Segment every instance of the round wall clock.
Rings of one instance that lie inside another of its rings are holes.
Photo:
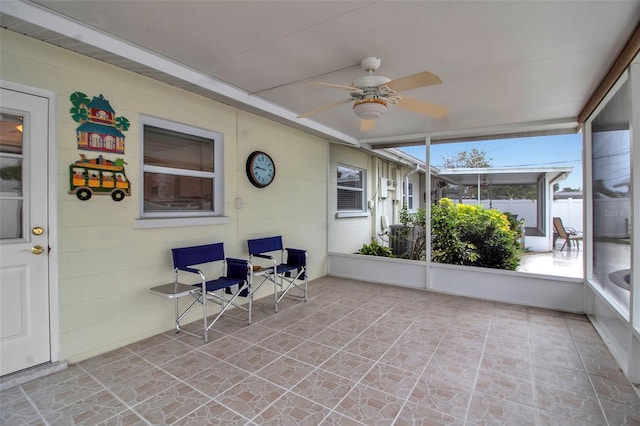
[[[246,173],[251,183],[258,188],[263,188],[271,184],[274,179],[276,170],[275,169],[275,163],[269,155],[261,151],[254,151],[248,156],[246,164]]]

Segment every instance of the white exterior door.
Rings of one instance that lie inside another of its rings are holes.
[[[12,90],[1,88],[0,97],[0,376],[51,361],[49,300],[48,211],[47,193],[48,181],[48,99]]]

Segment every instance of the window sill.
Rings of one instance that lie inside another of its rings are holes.
[[[134,221],[134,227],[140,229],[160,228],[193,226],[214,225],[218,225],[230,223],[231,219],[227,216],[209,216],[203,217],[184,217],[162,218],[139,218]]]
[[[346,218],[363,217],[367,217],[369,216],[368,212],[363,211],[361,212],[337,212],[335,215],[336,218]]]

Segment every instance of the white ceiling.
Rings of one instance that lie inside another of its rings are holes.
[[[372,143],[411,139],[418,135],[451,135],[514,127],[538,128],[576,122],[577,116],[635,29],[640,15],[640,1],[223,1],[84,1],[38,0],[34,2],[3,0],[0,4],[0,25],[145,74],[236,106],[247,105],[247,109],[295,126],[311,126],[311,131],[329,139]],[[360,133],[358,120],[347,103],[302,120],[294,117],[318,106],[348,98],[346,91],[307,84],[308,79],[347,85],[365,72],[358,66],[362,57],[379,56],[383,62],[377,73],[393,79],[425,70],[438,74],[445,83],[404,92],[408,96],[448,107],[449,115],[442,119],[428,118],[406,110],[391,107],[371,131]],[[115,39],[105,43],[104,35],[112,35]],[[149,51],[165,59],[154,60]]]

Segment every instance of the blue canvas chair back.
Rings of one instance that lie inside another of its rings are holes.
[[[223,243],[215,243],[206,245],[177,248],[172,249],[174,268],[181,269],[194,265],[223,260],[225,259]]]
[[[287,249],[287,260],[286,264],[290,266],[297,266],[306,267],[306,261],[307,257],[306,255],[306,251],[302,250],[294,249]]]
[[[281,236],[276,236],[272,237],[262,238],[248,240],[248,250],[250,255],[254,255],[264,253],[275,251],[279,251],[283,250],[282,240]]]
[[[245,260],[232,258],[228,258],[226,261],[227,265],[226,270],[226,276],[229,278],[246,280],[248,276],[248,262]]]

